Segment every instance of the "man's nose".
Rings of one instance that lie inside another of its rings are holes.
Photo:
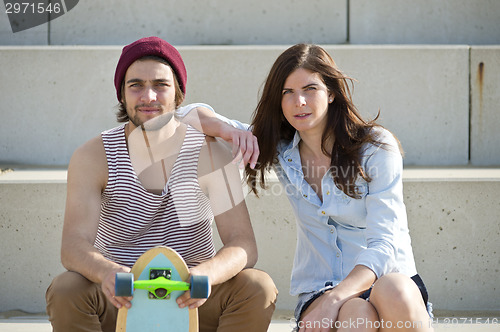
[[[143,102],[149,102],[156,101],[157,95],[153,88],[149,87],[148,87],[146,88],[145,88],[141,98]]]

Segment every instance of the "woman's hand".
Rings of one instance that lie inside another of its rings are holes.
[[[331,290],[326,292],[312,303],[305,311],[302,315],[299,324],[299,332],[330,332],[335,325],[341,305],[341,302],[338,301]]]
[[[233,163],[238,164],[240,169],[243,169],[248,163],[252,169],[255,168],[260,151],[259,150],[257,138],[249,131],[238,129],[226,124],[221,127],[220,134],[222,139],[232,144],[232,154],[234,158]]]

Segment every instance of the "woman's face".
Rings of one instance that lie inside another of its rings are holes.
[[[327,118],[328,104],[333,101],[333,95],[329,93],[328,89],[321,78],[320,74],[303,68],[298,68],[289,75],[286,80],[282,92],[282,99],[281,104],[284,116],[287,120],[301,135],[308,134],[317,134],[321,135],[326,124]]]

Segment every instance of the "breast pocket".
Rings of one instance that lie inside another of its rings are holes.
[[[364,184],[356,185],[356,186],[354,190],[358,198],[354,198],[350,196],[349,196],[339,189],[337,188],[335,195],[335,198],[338,203],[341,203],[345,205],[349,205],[351,202],[355,201],[364,200],[368,192],[368,187],[366,183],[362,183]]]
[[[368,188],[366,184],[362,184],[357,186],[356,190],[360,198],[354,198],[349,196],[342,192],[341,194],[336,196],[337,203],[338,209],[338,215],[336,221],[342,226],[347,228],[352,227],[359,229],[366,228],[366,196],[368,193]]]

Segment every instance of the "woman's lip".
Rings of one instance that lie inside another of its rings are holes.
[[[294,116],[294,117],[298,119],[302,119],[306,118],[312,114],[310,113],[300,113],[302,114],[298,114]]]

